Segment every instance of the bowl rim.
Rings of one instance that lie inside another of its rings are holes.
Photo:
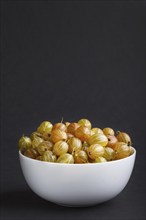
[[[20,149],[19,152],[19,157],[22,157],[23,159],[31,161],[37,163],[49,165],[58,166],[58,165],[61,166],[93,166],[97,165],[96,166],[108,164],[119,163],[123,161],[131,159],[133,156],[133,159],[136,155],[136,150],[133,146],[132,149],[134,152],[129,156],[128,157],[117,160],[110,161],[101,163],[88,163],[82,164],[84,163],[80,164],[70,164],[62,163],[50,162],[42,161],[34,159],[27,157],[21,153]]]

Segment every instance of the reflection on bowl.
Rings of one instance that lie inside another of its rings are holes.
[[[102,163],[76,164],[70,164],[52,163],[35,160],[22,155],[19,150],[19,155],[21,167],[26,181],[31,189],[38,195],[43,198],[49,201],[65,206],[89,206],[98,204],[109,200],[113,198],[119,194],[124,188],[128,182],[132,172],[134,165],[136,155],[136,151],[133,147],[133,154],[126,158],[118,160]]]

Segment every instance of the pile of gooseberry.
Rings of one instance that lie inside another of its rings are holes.
[[[50,121],[43,121],[33,133],[29,137],[23,135],[20,139],[18,143],[19,149],[24,156],[34,159],[47,162],[64,163],[72,164],[97,163],[106,162],[120,159],[125,158],[129,156],[133,153],[133,149],[131,145],[131,138],[127,133],[118,131],[115,135],[115,132],[112,128],[108,127],[102,129],[97,127],[92,127],[91,122],[87,119],[81,119],[77,122],[64,122],[66,123],[60,122],[53,125]]]

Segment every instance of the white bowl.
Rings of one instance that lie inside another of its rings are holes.
[[[29,186],[36,194],[45,199],[51,202],[59,204],[65,206],[89,206],[98,204],[109,200],[113,198],[119,194],[124,188],[128,182],[132,172],[135,160],[136,155],[136,151],[133,147],[134,152],[132,155],[126,158],[109,162],[102,163],[80,164],[68,164],[54,163],[44,162],[32,159],[25,156],[19,151],[20,162],[23,173],[26,180]]]

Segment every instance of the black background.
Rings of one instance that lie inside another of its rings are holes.
[[[126,219],[133,220],[141,220],[146,219],[145,210],[145,117],[145,74],[144,70],[145,52],[144,48],[145,42],[144,5],[144,1],[20,1],[3,1],[1,6],[1,105],[1,156],[0,160],[1,170],[1,220],[20,219],[43,219],[81,219],[122,220]],[[67,121],[76,121],[82,118],[88,118],[95,125],[102,128],[108,126],[112,127],[116,130],[124,130],[132,136],[133,145],[137,150],[137,156],[135,166],[130,180],[123,192],[114,199],[106,203],[97,206],[86,208],[65,208],[48,202],[36,196],[28,187],[24,180],[19,164],[17,142],[23,133],[27,135],[34,131],[41,121],[49,120],[53,123],[60,121],[62,117]]]

